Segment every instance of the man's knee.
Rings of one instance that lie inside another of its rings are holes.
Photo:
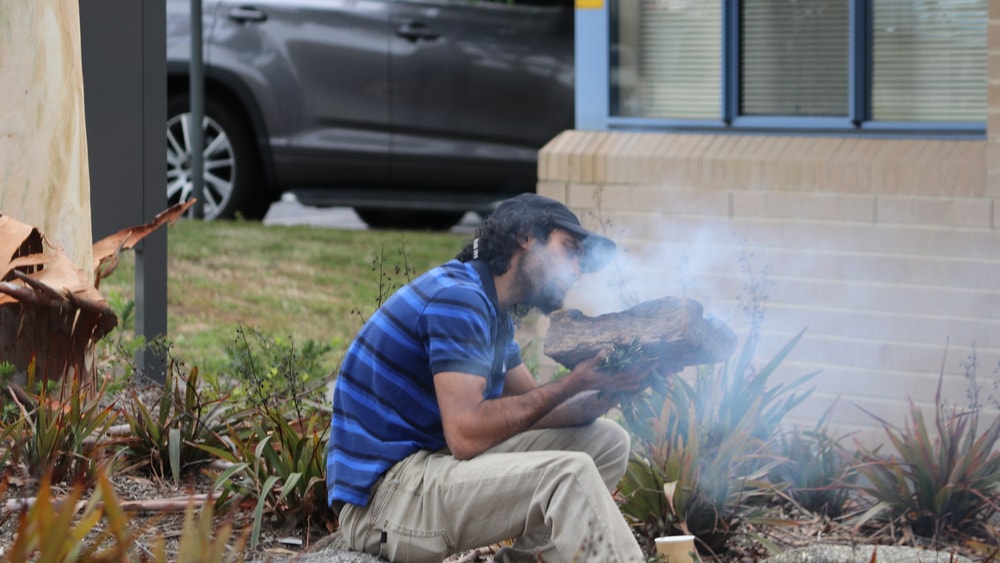
[[[593,424],[593,459],[607,486],[612,490],[626,471],[630,452],[630,438],[628,434],[619,424],[607,419],[598,419]]]
[[[563,452],[553,452],[553,457],[549,464],[549,468],[558,481],[568,480],[593,484],[600,480],[602,476],[593,458],[587,453],[575,451],[565,451]]]
[[[599,419],[594,421],[593,426],[595,434],[595,438],[594,442],[599,448],[601,452],[614,458],[627,459],[630,449],[630,436],[620,425],[613,421],[606,419]]]

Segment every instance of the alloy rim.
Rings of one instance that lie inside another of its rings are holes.
[[[203,122],[204,147],[203,194],[204,219],[208,220],[215,219],[231,200],[236,176],[234,151],[228,135],[216,121],[205,115]],[[168,206],[193,197],[194,188],[191,171],[192,159],[190,136],[191,113],[182,113],[170,118],[167,123],[167,194]]]

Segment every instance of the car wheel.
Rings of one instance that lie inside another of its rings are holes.
[[[264,216],[271,202],[265,195],[260,181],[261,175],[249,129],[235,113],[214,99],[206,98],[203,125],[204,142],[203,207],[205,220],[235,217],[238,211],[248,218],[258,219]],[[194,196],[191,169],[191,120],[189,96],[179,95],[168,100],[167,143],[167,194],[168,206]]]
[[[371,229],[402,229],[411,230],[424,229],[440,231],[448,230],[460,221],[466,212],[459,211],[437,211],[367,208],[355,208],[356,213]]]

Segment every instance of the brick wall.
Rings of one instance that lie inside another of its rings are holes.
[[[784,365],[779,378],[789,379],[819,369],[814,396],[796,414],[796,422],[812,422],[836,401],[834,423],[872,438],[875,423],[860,407],[901,424],[907,397],[926,405],[932,401],[943,362],[946,397],[965,405],[966,382],[962,365],[975,343],[980,381],[990,385],[1000,358],[1000,158],[991,156],[1000,148],[1000,101],[991,94],[990,133],[988,141],[883,140],[843,138],[713,135],[566,131],[540,151],[538,192],[568,203],[590,227],[602,229],[619,241],[623,249],[614,267],[585,281],[572,293],[568,304],[593,314],[618,310],[634,302],[669,295],[684,295],[701,301],[709,313],[723,318],[742,335],[747,323],[742,308],[748,294],[749,272],[765,280],[767,318],[759,357],[765,361],[803,327],[807,334]],[[990,49],[991,70],[999,65],[1000,47]],[[991,3],[991,40],[998,25],[995,3]],[[990,80],[990,93],[1000,92],[1000,81]]]
[[[988,189],[990,194],[995,197],[1000,197],[1000,2],[993,0],[989,1],[988,55],[988,114],[987,118],[988,144]]]

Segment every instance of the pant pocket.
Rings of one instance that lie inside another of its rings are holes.
[[[382,519],[387,499],[376,494],[365,508],[350,504],[346,504],[340,515],[341,532],[350,549],[374,555],[378,555],[382,549],[381,532]],[[375,484],[375,488],[381,485],[381,479]]]
[[[421,530],[419,531],[390,525],[387,534],[384,555],[391,561],[404,561],[408,563],[438,563],[454,553],[454,546],[444,530],[432,531]]]

